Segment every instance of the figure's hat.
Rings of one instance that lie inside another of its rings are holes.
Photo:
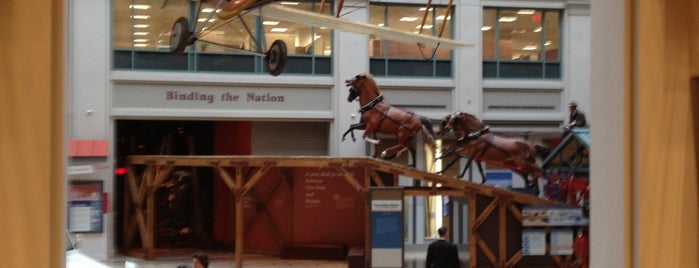
[[[575,101],[570,101],[569,103],[569,107],[577,107],[577,102]]]

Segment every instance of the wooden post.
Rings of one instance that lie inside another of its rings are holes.
[[[370,200],[367,195],[364,196],[365,204],[365,217],[364,224],[365,222],[364,251],[364,267],[370,267],[370,263],[371,245],[371,205],[369,204]],[[369,189],[371,186],[371,181],[369,172],[369,168],[364,168],[364,185],[365,189]],[[376,174],[375,170],[371,169],[375,174]]]
[[[243,268],[243,261],[244,235],[244,220],[243,199],[242,192],[236,190],[235,195],[235,231],[236,229],[235,238],[235,254],[236,268]],[[243,185],[242,167],[236,167],[236,176],[235,181],[236,189],[241,189]]]
[[[476,236],[477,233],[475,221],[477,218],[477,210],[476,206],[477,202],[477,195],[472,193],[468,195],[469,199],[469,232],[470,232],[469,239],[469,255],[470,253],[469,267],[475,268],[477,263],[477,246],[478,240]]]
[[[149,175],[143,178],[146,180],[145,185],[145,189],[140,189],[145,193],[146,207],[146,218],[145,222],[146,228],[146,241],[142,241],[145,248],[146,259],[153,259],[154,255],[155,239],[154,229],[155,215],[155,203],[156,199],[155,196],[154,191],[149,191],[152,185],[154,180],[154,176]]]

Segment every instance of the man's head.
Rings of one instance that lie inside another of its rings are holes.
[[[209,262],[208,257],[206,254],[199,252],[197,252],[192,256],[193,268],[208,268],[208,266]]]
[[[568,105],[569,106],[569,110],[571,110],[572,111],[577,109],[577,102],[575,101],[570,101]]]
[[[443,226],[439,228],[438,231],[439,236],[441,237],[445,236],[448,230],[447,227]]]

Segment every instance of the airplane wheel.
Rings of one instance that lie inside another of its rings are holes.
[[[283,71],[285,67],[287,60],[287,48],[285,43],[281,40],[275,40],[271,45],[269,50],[267,52],[265,58],[269,74],[276,76],[280,75]]]
[[[173,26],[171,33],[170,40],[170,52],[177,54],[182,54],[184,50],[190,43],[191,32],[189,30],[189,23],[187,19],[183,17],[179,17],[176,21]]]

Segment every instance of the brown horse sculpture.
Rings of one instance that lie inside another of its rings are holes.
[[[348,130],[343,134],[343,140],[346,135],[356,129],[364,129],[363,138],[376,146],[380,142],[376,137],[376,133],[391,134],[395,135],[397,140],[397,144],[384,150],[380,154],[376,151],[374,157],[379,157],[383,159],[390,159],[397,156],[407,149],[410,150],[412,161],[411,166],[415,166],[415,152],[413,146],[413,138],[419,133],[421,133],[426,144],[434,147],[434,140],[432,126],[431,122],[427,119],[419,116],[410,111],[394,107],[385,101],[375,81],[370,74],[360,74],[350,79],[346,80],[346,85],[350,87],[347,101],[351,102],[359,98],[361,117],[360,123],[352,124]]]
[[[457,138],[458,147],[452,150],[457,156],[447,167],[457,160],[459,155],[465,155],[469,157],[469,163],[467,163],[467,167],[471,160],[478,162],[484,162],[510,169],[521,175],[525,180],[527,187],[533,187],[537,185],[537,178],[541,177],[543,173],[536,163],[536,157],[544,157],[548,150],[542,146],[535,146],[521,138],[499,136],[490,132],[488,126],[484,125],[474,116],[468,113],[462,112],[458,112],[446,116],[439,128],[438,134],[442,134],[446,131],[453,131]]]

